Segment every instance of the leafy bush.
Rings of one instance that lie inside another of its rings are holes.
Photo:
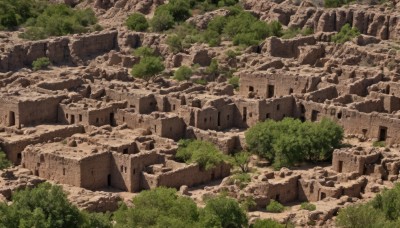
[[[11,166],[11,162],[6,158],[6,154],[0,149],[0,170],[6,169],[7,168]]]
[[[169,29],[173,27],[175,22],[173,17],[168,11],[164,10],[160,11],[157,11],[153,18],[151,19],[150,24],[153,31],[158,32],[164,31]]]
[[[245,197],[239,201],[242,208],[246,211],[252,211],[257,209],[257,204],[254,199],[253,197],[249,196],[250,197]]]
[[[354,1],[355,0],[324,0],[324,6],[328,8],[333,8],[340,7],[344,5],[348,4]]]
[[[193,74],[193,72],[191,68],[186,66],[181,66],[174,74],[174,79],[175,79],[179,81],[189,80],[190,78]]]
[[[229,182],[232,184],[235,184],[241,188],[241,189],[247,186],[247,185],[251,180],[251,178],[249,174],[247,173],[238,173],[233,175],[229,178]]]
[[[274,200],[270,200],[270,202],[267,206],[266,209],[268,212],[275,213],[280,213],[284,211],[285,209],[285,207],[281,204],[278,202]]]
[[[282,39],[290,39],[295,37],[300,34],[300,35],[305,36],[310,35],[314,33],[313,29],[307,27],[302,29],[296,28],[290,28],[286,30],[283,31]]]
[[[48,67],[51,63],[49,59],[50,58],[45,57],[41,57],[41,58],[36,59],[38,60],[33,61],[32,66],[34,71],[45,69],[49,68]]]
[[[71,8],[64,4],[49,4],[42,13],[35,18],[31,18],[26,24],[28,27],[27,31],[20,36],[25,39],[30,39],[34,40],[41,39],[51,36],[61,36],[69,34],[80,33],[89,31],[89,27],[95,25],[97,21],[93,10],[89,9],[75,9]]]
[[[143,79],[147,81],[154,77],[156,75],[162,72],[165,68],[162,60],[160,57],[150,56],[145,56],[141,58],[139,63],[134,65],[131,71],[132,76]]]
[[[349,24],[345,24],[338,33],[332,36],[332,41],[336,43],[344,43],[348,41],[349,41],[355,37],[356,37],[361,34],[360,33],[357,28],[353,27],[353,29]]]
[[[179,147],[175,157],[179,161],[190,163],[196,163],[203,169],[208,170],[225,161],[227,161],[227,157],[215,147],[215,145],[209,142],[197,140],[179,140]]]
[[[225,54],[228,58],[232,59],[236,57],[239,53],[233,50],[230,49],[226,51]]]
[[[13,202],[10,206],[4,203],[0,203],[0,227],[89,227],[90,224],[95,224],[98,228],[112,227],[110,221],[101,217],[104,215],[100,214],[92,215],[81,213],[77,207],[71,204],[60,186],[53,186],[47,183],[44,183],[33,189],[28,189],[17,192],[13,195]]]
[[[206,205],[203,211],[201,212],[200,217],[202,221],[202,227],[225,227],[240,228],[246,226],[248,221],[245,211],[241,208],[237,201],[231,198],[224,196],[219,196],[214,198],[207,200]]]
[[[218,75],[219,73],[219,64],[217,60],[218,59],[212,59],[212,60],[209,66],[207,67],[206,72],[207,74],[214,75]]]
[[[270,160],[275,168],[279,168],[285,166],[290,166],[298,162],[307,161],[311,161],[315,162],[330,159],[332,155],[333,149],[340,147],[343,136],[343,130],[339,125],[328,119],[324,119],[320,122],[304,122],[290,118],[286,118],[278,122],[272,120],[268,120],[262,123],[259,123],[252,127],[245,133],[246,141],[249,150],[265,158]]]
[[[193,82],[196,84],[203,85],[207,85],[207,81],[204,79],[198,79]]]
[[[128,29],[136,31],[145,31],[148,29],[149,25],[148,21],[147,20],[143,14],[139,13],[134,13],[127,18],[126,23]]]
[[[314,204],[307,202],[303,202],[301,205],[301,209],[306,210],[312,211],[316,210],[316,206]]]
[[[373,147],[385,147],[386,145],[384,141],[374,141],[373,143]]]
[[[249,171],[250,153],[243,151],[238,153],[237,153],[233,155],[234,164],[240,168],[243,173],[245,173]]]
[[[183,49],[182,39],[176,35],[171,35],[167,38],[166,42],[169,47],[169,50],[175,54],[181,52]]]
[[[285,228],[285,225],[283,225],[274,220],[270,219],[261,220],[259,219],[257,220],[256,220],[254,224],[249,227],[254,228]]]
[[[11,30],[16,28],[16,27],[21,25],[31,18],[37,17],[44,9],[48,5],[47,1],[39,0],[17,0],[19,1],[11,0],[0,0],[0,30],[4,30],[6,29]]]
[[[235,89],[239,88],[239,77],[237,76],[235,76],[231,78],[228,80],[228,83],[232,85]]]
[[[149,47],[148,47],[143,46],[138,48],[133,51],[133,54],[138,57],[146,57],[153,56],[153,57],[157,56],[157,55],[154,49],[153,49]]]

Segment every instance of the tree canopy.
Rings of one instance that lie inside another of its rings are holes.
[[[290,118],[286,118],[281,121],[268,120],[249,128],[245,135],[247,145],[250,151],[270,160],[276,168],[287,166],[291,166],[298,162],[309,161],[315,162],[319,161],[323,161],[331,158],[333,150],[339,147],[343,138],[343,130],[339,125],[328,119],[324,119],[319,122],[303,122]]]
[[[132,67],[131,73],[134,77],[143,79],[147,81],[163,71],[165,67],[161,58],[161,57],[157,56],[154,50],[148,47],[140,47],[134,51],[134,54],[139,57],[140,57],[140,62]]]
[[[145,31],[148,29],[149,25],[148,21],[147,20],[143,14],[139,13],[134,13],[128,17],[126,21],[126,23],[127,27],[131,30],[138,31]]]
[[[177,195],[175,189],[161,187],[151,190],[143,191],[133,199],[133,207],[122,206],[115,214],[114,218],[116,222],[116,227],[170,227],[174,228],[199,227],[241,227],[248,224],[246,214],[237,202],[233,199],[222,196],[215,197],[208,200],[204,209],[198,208],[193,200],[187,197]]]
[[[225,155],[216,148],[215,145],[209,142],[197,140],[179,140],[179,147],[177,152],[175,156],[177,160],[182,161],[188,163],[196,163],[202,168],[207,170],[213,168],[217,165],[229,160],[228,156]]]
[[[53,186],[47,183],[44,183],[33,189],[28,189],[19,191],[14,194],[12,199],[13,203],[9,206],[4,203],[0,203],[0,227],[16,228],[19,227],[35,227],[52,228],[57,227],[61,228],[82,227],[90,227],[90,224],[95,224],[99,228],[111,227],[111,224],[108,219],[102,217],[102,214],[93,214],[83,213],[75,206],[68,202],[67,198],[61,187],[57,186]]]
[[[348,41],[349,41],[355,37],[356,37],[361,34],[360,33],[358,29],[354,27],[351,27],[350,24],[345,24],[338,33],[332,36],[332,41],[336,43],[344,43]]]

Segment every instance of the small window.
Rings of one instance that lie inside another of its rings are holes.
[[[69,116],[68,113],[67,115],[66,113],[65,116],[68,120]]]
[[[207,118],[204,118],[204,123],[208,122],[207,121]]]
[[[174,103],[173,107],[173,110],[176,110],[176,105]]]
[[[227,115],[227,120],[230,120],[230,115]]]
[[[79,121],[82,122],[83,117],[82,116],[80,113],[79,117]]]
[[[96,122],[98,125],[99,122],[99,118],[96,118]]]
[[[135,174],[136,173],[134,168],[133,170],[133,174]]]
[[[277,109],[279,112],[280,108],[280,104],[277,105]]]
[[[64,177],[66,174],[66,170],[67,169],[63,168],[63,173]]]
[[[123,149],[123,154],[128,154],[128,148],[124,148],[126,149]]]
[[[120,168],[120,172],[123,172],[123,166],[121,164]]]
[[[337,118],[340,119],[342,118],[342,113],[340,112],[338,113],[337,114]]]
[[[269,119],[270,117],[270,113],[267,113],[266,115],[266,119]]]
[[[254,87],[253,86],[249,86],[249,92],[254,92]]]

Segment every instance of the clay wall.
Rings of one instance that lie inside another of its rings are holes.
[[[0,98],[0,127],[2,127],[15,126],[13,125],[20,126],[19,109],[18,103],[3,99]]]
[[[276,57],[289,58],[296,58],[299,56],[300,52],[299,48],[300,46],[311,45],[315,45],[316,43],[316,39],[312,36],[305,36],[305,37],[289,39],[280,39],[276,37],[272,37],[267,39],[265,42],[264,46],[262,48],[262,52],[267,53],[268,53],[272,56]]]
[[[117,101],[127,101],[128,103],[128,107],[134,109],[136,113],[143,114],[149,114],[154,111],[158,110],[157,103],[157,102],[154,95],[152,94],[148,94],[134,93],[127,91],[110,89],[106,89],[105,91],[107,96],[111,99]]]
[[[58,118],[58,106],[61,101],[66,97],[63,96],[48,96],[50,97],[43,98],[36,100],[32,100],[22,101],[18,103],[18,116],[16,112],[16,124],[23,126],[29,126],[46,123],[56,123]]]
[[[77,133],[83,133],[84,131],[83,126],[65,126],[65,127],[53,130],[46,131],[39,135],[36,134],[31,136],[32,137],[21,138],[21,140],[11,141],[7,141],[6,137],[1,139],[0,145],[5,153],[6,153],[7,157],[12,163],[16,165],[20,164],[22,158],[21,153],[25,148],[25,147],[29,145],[33,145],[50,141],[60,141],[65,138],[69,137]]]

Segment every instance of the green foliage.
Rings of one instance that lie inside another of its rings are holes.
[[[214,75],[218,75],[219,73],[219,64],[217,60],[218,59],[213,58],[209,66],[207,67],[206,72],[207,74]]]
[[[205,207],[200,214],[200,218],[202,222],[202,227],[207,227],[240,228],[246,226],[248,221],[246,215],[245,211],[241,208],[238,202],[231,198],[224,196],[217,196],[219,197],[212,198],[207,201]]]
[[[48,5],[47,1],[41,0],[17,0],[19,1],[11,0],[0,0],[0,30],[12,30],[26,22],[28,19],[37,17],[44,9]]]
[[[324,0],[324,6],[328,8],[335,8],[340,7],[344,5],[348,4],[354,1],[355,0]]]
[[[64,4],[51,4],[46,7],[42,13],[35,18],[30,18],[26,24],[28,27],[27,31],[21,35],[22,38],[36,40],[45,38],[51,36],[60,36],[69,34],[80,33],[89,31],[89,27],[95,25],[97,21],[93,10],[89,9],[74,9]]]
[[[49,68],[48,67],[51,63],[49,59],[50,58],[44,57],[40,58],[36,59],[38,60],[33,61],[32,66],[34,71],[45,69]]]
[[[245,197],[245,198],[240,200],[240,204],[242,208],[246,211],[252,211],[256,209],[257,208],[257,204],[254,199],[253,197],[249,196],[250,197]]]
[[[31,190],[28,189],[17,192],[13,195],[13,203],[9,206],[3,203],[0,203],[0,227],[42,227],[46,228],[55,227],[65,228],[74,227],[89,227],[88,221],[91,224],[103,224],[98,227],[111,227],[110,223],[105,220],[100,214],[96,215],[84,215],[76,207],[69,203],[66,196],[61,187],[57,186],[53,186],[47,183],[44,183]]]
[[[372,145],[374,146],[372,147],[385,147],[386,145],[384,141],[374,141]]]
[[[290,39],[295,37],[300,34],[300,35],[305,36],[310,35],[314,33],[313,29],[307,27],[302,29],[296,28],[290,28],[286,30],[283,31],[283,34],[281,38],[286,39]]]
[[[147,81],[154,77],[156,75],[162,72],[165,68],[162,60],[160,57],[150,56],[145,56],[141,58],[139,63],[134,65],[131,71],[132,76],[143,79]]]
[[[166,10],[160,10],[162,11],[157,11],[153,18],[150,21],[150,25],[153,31],[157,32],[161,32],[169,29],[173,27],[175,22],[173,16]]]
[[[255,221],[256,222],[249,227],[254,228],[285,228],[285,225],[283,225],[274,220],[270,219],[262,220],[259,219]]]
[[[130,208],[123,206],[113,215],[116,222],[116,227],[190,227],[198,223],[199,215],[197,206],[190,198],[178,196],[175,189],[161,188],[156,188],[155,190],[143,191],[133,199],[134,207]]]
[[[338,33],[332,36],[332,41],[336,43],[344,43],[348,41],[349,41],[355,37],[356,37],[361,34],[360,33],[357,28],[353,27],[353,28],[349,25],[351,24],[345,24]]]
[[[230,49],[226,51],[225,54],[228,58],[232,59],[236,57],[238,54],[239,56],[239,53],[231,49]]]
[[[198,79],[193,82],[200,85],[207,85],[207,81],[204,79]]]
[[[389,190],[387,189],[384,190],[374,198],[371,202],[364,204],[355,205],[344,208],[340,210],[336,220],[336,224],[341,227],[361,228],[368,227],[399,227],[400,223],[400,184],[398,183],[393,187],[395,188]]]
[[[128,17],[126,21],[126,26],[127,24],[128,29],[136,31],[145,31],[148,29],[149,25],[148,21],[147,20],[143,14],[139,13],[134,13]]]
[[[301,205],[301,209],[306,210],[312,211],[316,210],[316,206],[314,204],[307,202],[303,202]]]
[[[235,76],[231,78],[228,80],[228,83],[232,85],[235,89],[239,88],[239,77],[237,76]]]
[[[186,66],[181,66],[174,74],[174,79],[175,79],[179,81],[189,80],[190,78],[193,74],[193,72],[191,68]]]
[[[157,56],[155,50],[149,47],[141,46],[143,47],[140,47],[134,50],[133,54],[138,57],[146,57]]]
[[[11,162],[6,158],[6,155],[1,149],[0,147],[0,170],[6,169],[7,168],[11,166]]]
[[[175,35],[171,35],[167,38],[166,42],[169,47],[169,50],[175,54],[180,52],[184,49],[183,46],[182,40],[179,36]]]
[[[197,140],[179,140],[179,147],[175,157],[177,160],[188,163],[197,163],[202,169],[208,170],[223,162],[228,160],[227,156],[223,154],[215,147],[215,145],[209,142]]]
[[[267,206],[266,209],[268,212],[275,213],[280,213],[284,211],[285,209],[285,207],[281,204],[278,202],[274,200],[270,200],[270,202]]]
[[[278,122],[272,120],[268,120],[251,127],[245,134],[247,143],[249,150],[265,158],[270,160],[275,168],[279,168],[285,166],[290,166],[296,163],[304,161],[310,161],[314,162],[327,160],[331,158],[333,149],[340,147],[343,136],[343,130],[339,125],[328,119],[324,119],[318,123],[310,122],[303,122],[290,118],[286,118]]]
[[[245,173],[249,171],[250,153],[243,151],[238,153],[237,153],[233,155],[234,164],[240,168],[243,173]]]
[[[229,178],[229,182],[232,184],[235,184],[241,188],[242,189],[247,186],[247,185],[251,180],[251,178],[249,174],[247,173],[238,173],[233,175]]]

